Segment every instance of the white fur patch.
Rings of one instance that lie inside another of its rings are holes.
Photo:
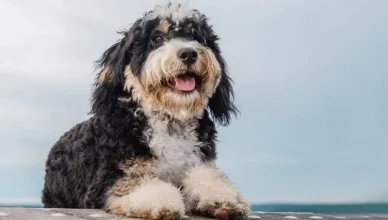
[[[198,19],[201,17],[201,13],[197,10],[190,8],[187,4],[177,3],[167,3],[169,4],[160,5],[156,5],[152,11],[148,14],[147,15],[145,20],[150,20],[154,19],[158,17],[163,19],[164,18],[171,18],[174,22],[178,23],[184,19],[185,18],[191,18]]]
[[[147,134],[149,137],[149,146],[152,152],[157,158],[155,165],[155,174],[162,180],[172,183],[177,186],[180,186],[186,172],[190,167],[198,165],[202,163],[201,158],[202,154],[197,146],[201,145],[202,143],[198,141],[195,129],[197,126],[197,119],[187,120],[183,122],[169,119],[164,116],[157,114],[149,117],[149,124],[150,128],[148,129]]]
[[[153,85],[159,83],[163,77],[173,77],[183,72],[181,71],[186,71],[187,66],[180,61],[177,57],[177,53],[179,49],[186,48],[190,48],[196,50],[196,51],[205,49],[201,44],[196,41],[185,41],[181,39],[172,39],[157,49],[150,54],[144,66],[144,71],[142,75],[142,81],[147,85]],[[191,68],[198,69],[198,62]],[[214,63],[219,65],[216,59]]]
[[[171,78],[188,70],[187,65],[181,62],[181,60],[177,59],[177,54],[180,49],[187,48],[193,49],[199,53],[199,62],[194,63],[190,68],[190,70],[194,71],[203,76],[210,74],[216,76],[218,80],[208,89],[211,91],[206,91],[210,96],[214,92],[219,83],[221,71],[221,67],[214,53],[209,48],[205,47],[195,40],[188,41],[180,39],[171,39],[162,46],[151,52],[146,61],[143,68],[143,72],[141,76],[143,85],[151,86],[149,85],[155,86],[160,84],[162,78]],[[205,64],[206,68],[201,67]]]
[[[250,211],[249,205],[248,203],[235,188],[227,178],[224,172],[212,166],[206,165],[194,167],[188,171],[187,176],[183,181],[184,186],[183,191],[188,209],[194,209],[204,211],[210,206],[220,207],[236,211],[240,211],[246,214]]]
[[[152,179],[152,180],[142,184],[141,186],[127,196],[121,197],[117,202],[121,202],[120,206],[125,213],[132,214],[134,213],[138,214],[145,213],[149,213],[154,216],[158,216],[160,212],[168,211],[171,213],[177,213],[182,217],[185,213],[183,199],[179,189],[172,185],[173,184],[166,183],[158,179]]]

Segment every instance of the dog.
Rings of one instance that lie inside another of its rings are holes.
[[[121,32],[122,38],[106,50],[97,62],[99,70],[94,84],[91,101],[91,118],[78,124],[63,134],[50,150],[46,164],[42,201],[45,208],[78,208],[103,209],[111,213],[124,216],[151,219],[179,219],[188,214],[195,214],[223,219],[246,219],[250,211],[249,203],[234,186],[223,171],[215,166],[217,136],[216,125],[227,126],[239,112],[233,101],[232,79],[228,75],[225,61],[221,54],[218,42],[219,38],[208,23],[208,18],[198,10],[182,4],[169,3],[162,5],[157,5],[134,22],[129,29]]]

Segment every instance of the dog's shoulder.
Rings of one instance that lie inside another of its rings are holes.
[[[135,119],[93,116],[87,120],[77,124],[63,134],[51,149],[46,162],[46,169],[45,186],[43,192],[43,201],[46,207],[59,207],[74,208],[78,207],[91,208],[101,208],[105,201],[105,191],[124,173],[120,168],[120,164],[126,161],[141,155],[146,157],[150,155],[149,150],[141,141],[141,137],[135,137],[143,132],[139,128],[144,125]],[[59,193],[64,197],[58,198]]]
[[[145,153],[144,146],[141,141],[146,122],[141,120],[137,120],[133,117],[127,117],[123,118],[117,117],[108,117],[92,116],[92,117],[75,125],[61,136],[52,148],[51,153],[56,151],[65,152],[69,152],[73,151],[80,152],[85,152],[85,154],[99,154],[99,151],[109,152],[113,154],[123,154],[118,156],[125,157],[125,154]]]

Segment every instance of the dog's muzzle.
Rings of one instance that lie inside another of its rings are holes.
[[[193,64],[197,61],[198,57],[198,54],[194,49],[190,48],[183,48],[179,50],[177,54],[178,57],[184,64],[189,66]]]

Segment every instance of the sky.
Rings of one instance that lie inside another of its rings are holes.
[[[228,173],[229,177],[251,203],[291,202],[304,203],[316,202],[321,203],[388,201],[388,27],[388,1],[382,0],[294,0],[238,0],[185,0],[193,7],[205,13],[221,38],[220,45],[235,84],[236,103],[242,114],[228,126],[219,128],[218,158],[217,165]],[[158,3],[166,3],[159,0],[104,0],[6,0],[0,2],[1,27],[0,50],[0,204],[39,204],[44,178],[44,165],[49,150],[62,134],[78,123],[89,118],[91,88],[95,75],[93,63],[106,49],[121,37],[115,32],[129,27],[138,17]]]

